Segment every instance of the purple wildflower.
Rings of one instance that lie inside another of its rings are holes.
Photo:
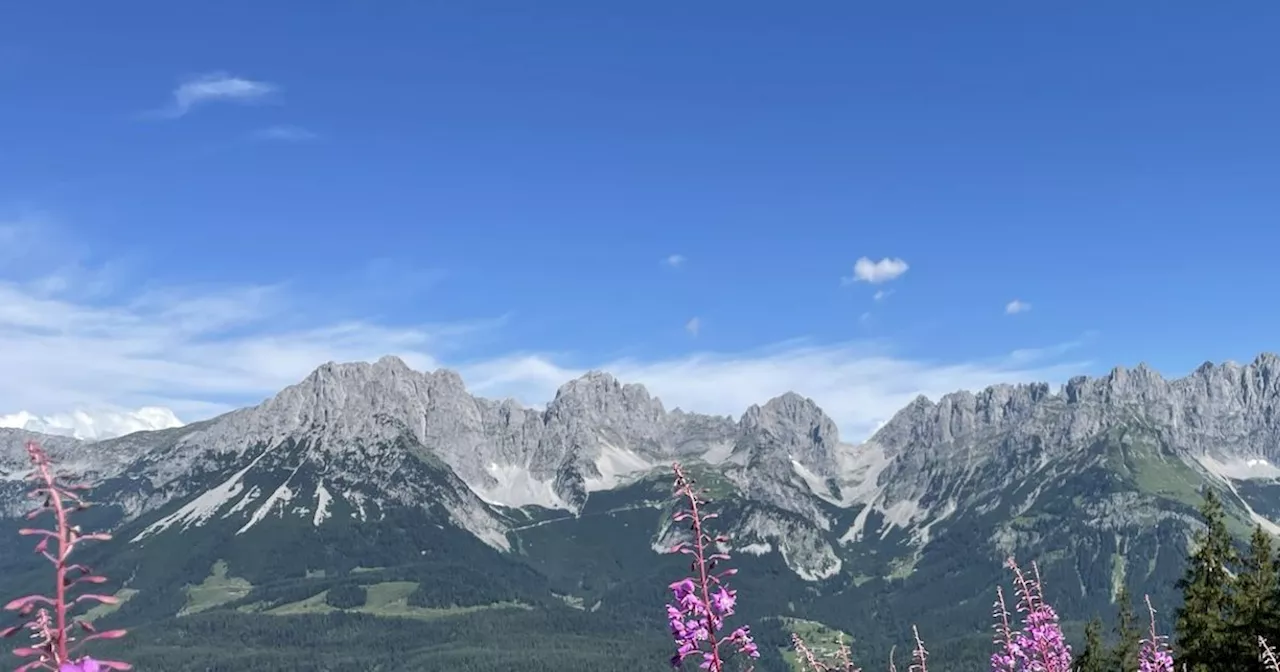
[[[992,655],[991,664],[993,670],[1008,672],[1034,671],[1039,672],[1068,672],[1071,668],[1071,650],[1062,633],[1056,611],[1043,599],[1037,567],[1032,563],[1034,577],[1028,578],[1022,571],[1011,557],[1005,564],[1014,573],[1016,591],[1019,597],[1017,609],[1022,615],[1022,628],[1014,632],[1009,624],[1002,590],[998,589],[995,613],[997,634],[995,642],[1001,649]]]
[[[1155,622],[1155,611],[1148,596],[1144,596],[1150,617],[1150,628],[1148,638],[1144,639],[1139,655],[1139,672],[1173,672],[1174,668],[1173,660],[1167,645],[1167,637],[1157,634]]]
[[[70,563],[69,556],[78,545],[86,541],[107,540],[112,536],[104,533],[86,533],[68,520],[71,514],[88,507],[81,495],[89,486],[64,484],[54,473],[52,462],[37,443],[29,442],[26,447],[33,470],[28,478],[36,484],[29,496],[43,503],[26,514],[26,519],[32,520],[47,512],[53,515],[53,529],[27,528],[18,530],[20,535],[38,537],[34,551],[50,562],[54,569],[54,592],[52,596],[37,594],[27,595],[10,601],[2,607],[28,620],[20,624],[0,629],[0,638],[7,638],[23,630],[30,631],[32,644],[14,649],[16,657],[34,659],[17,668],[25,672],[42,669],[58,672],[99,672],[103,670],[130,670],[132,665],[115,661],[102,661],[83,656],[77,663],[73,656],[80,647],[91,640],[120,638],[126,634],[125,630],[98,631],[88,620],[69,618],[71,605],[83,602],[115,604],[119,601],[111,595],[87,593],[74,597],[68,593],[86,584],[102,584],[108,580],[85,565]],[[86,636],[79,638],[73,637],[73,626],[77,626]]]
[[[64,663],[58,668],[58,672],[100,672],[101,668],[99,662],[90,657],[85,657],[79,664],[70,662]]]
[[[714,672],[721,672],[723,664],[720,648],[725,641],[731,643],[740,654],[753,658],[759,657],[759,651],[746,626],[736,629],[725,638],[719,635],[724,626],[724,619],[732,615],[736,604],[736,592],[728,588],[724,580],[737,571],[732,569],[715,572],[717,565],[730,557],[725,553],[717,552],[716,545],[728,541],[727,537],[708,535],[703,524],[717,515],[703,512],[702,507],[708,503],[694,488],[693,481],[686,476],[680,464],[672,466],[675,473],[675,492],[687,502],[688,508],[678,511],[673,517],[676,522],[689,521],[693,541],[679,543],[672,551],[692,555],[691,569],[696,575],[670,584],[675,603],[666,606],[669,629],[677,649],[671,660],[672,665],[678,667],[690,656],[701,654],[700,668]]]

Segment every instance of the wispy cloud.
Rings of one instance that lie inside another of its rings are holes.
[[[254,131],[251,135],[254,140],[293,143],[311,142],[319,138],[318,134],[301,127],[290,125],[274,125]]]
[[[682,266],[688,260],[683,255],[677,254],[671,254],[663,260],[664,264],[670,267],[677,268]]]
[[[693,317],[685,324],[685,330],[692,336],[696,338],[699,334],[701,329],[701,320],[697,317]]]
[[[853,276],[842,278],[842,284],[849,285],[858,282],[864,282],[872,284],[879,284],[891,281],[898,278],[909,270],[909,265],[903,260],[899,258],[885,258],[875,261],[867,257],[861,257],[855,262]]]
[[[878,302],[882,301],[892,294],[892,290],[877,290],[873,296],[873,300]]]
[[[540,355],[516,356],[466,364],[460,369],[472,392],[492,396],[514,396],[527,403],[546,403],[560,384],[590,368],[603,368],[625,381],[642,383],[667,406],[737,417],[749,406],[791,390],[813,398],[837,422],[845,439],[856,440],[864,438],[921,393],[934,399],[960,389],[978,389],[998,383],[1045,381],[1058,384],[1092,366],[1087,360],[1066,361],[1061,355],[1079,346],[1074,343],[977,360],[946,362],[900,357],[886,344],[875,342],[820,344],[799,340],[744,353],[702,353],[686,357],[655,361],[625,360],[594,363],[587,367],[564,366]]]
[[[1017,299],[1015,299],[1006,304],[1005,309],[1005,313],[1009,315],[1013,315],[1030,311],[1032,307],[1031,304]]]
[[[272,83],[247,79],[220,72],[214,72],[183,80],[173,91],[171,103],[151,114],[164,118],[180,118],[198,107],[217,102],[244,104],[260,102],[269,98],[278,92],[278,87]]]
[[[1087,370],[1089,362],[1068,359],[1078,344],[1049,345],[979,360],[939,361],[901,356],[883,342],[822,343],[797,340],[746,352],[704,352],[684,357],[585,361],[563,354],[497,352],[478,357],[468,348],[505,327],[501,317],[435,324],[395,325],[335,308],[323,313],[288,284],[132,289],[118,282],[108,293],[87,291],[94,281],[90,273],[64,278],[12,278],[12,267],[0,266],[0,416],[0,423],[30,420],[21,410],[48,424],[72,424],[112,433],[158,419],[157,409],[170,409],[185,422],[193,421],[261,400],[300,380],[324,361],[370,361],[395,353],[420,371],[447,365],[459,370],[473,392],[493,397],[513,397],[532,406],[548,402],[558,386],[592,368],[607,369],[623,380],[643,383],[669,407],[734,416],[790,389],[818,400],[850,439],[862,438],[921,392],[933,397],[959,389],[975,389],[999,382],[1060,381]],[[372,275],[404,272],[393,265],[372,263]],[[284,315],[309,315],[307,322],[282,321]],[[693,333],[701,329],[696,317],[685,326]]]

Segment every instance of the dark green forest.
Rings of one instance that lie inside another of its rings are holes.
[[[662,615],[668,584],[688,573],[684,559],[653,553],[650,530],[670,509],[620,506],[657,497],[661,490],[649,482],[593,499],[577,520],[528,528],[515,536],[517,553],[498,553],[468,533],[436,522],[421,511],[389,509],[376,526],[343,520],[317,527],[283,518],[269,520],[240,535],[229,521],[212,521],[198,534],[164,534],[140,546],[126,541],[146,520],[123,525],[116,540],[84,548],[82,561],[97,566],[112,579],[103,593],[128,588],[130,595],[118,608],[94,618],[97,627],[129,627],[129,637],[95,645],[94,654],[130,660],[140,671],[190,669],[276,672],[290,670],[666,670],[671,650]],[[990,529],[980,523],[955,527],[930,546],[912,579],[877,578],[854,586],[844,574],[816,583],[799,581],[777,554],[734,556],[741,599],[734,624],[750,624],[763,655],[755,667],[763,672],[786,669],[791,627],[781,617],[804,618],[853,635],[854,658],[868,670],[885,667],[896,644],[898,663],[905,670],[906,637],[917,624],[941,670],[986,670],[992,650],[988,609],[1000,579],[998,559],[984,566],[972,562],[974,547]],[[1168,589],[1154,600],[1160,632],[1176,635],[1176,653],[1189,670],[1257,669],[1257,635],[1276,640],[1280,613],[1280,575],[1270,535],[1258,528],[1247,545],[1232,539],[1222,502],[1209,489],[1200,515],[1205,525],[1187,558],[1161,563]],[[1094,672],[1132,670],[1139,640],[1148,636],[1148,612],[1138,590],[1084,602],[1068,587],[1080,582],[1061,568],[1097,566],[1107,555],[1105,544],[1097,562],[1043,563],[1046,597],[1059,608],[1080,669]],[[48,583],[48,567],[5,553],[4,594],[19,594]],[[725,505],[719,525],[730,526],[750,505]],[[195,609],[194,596],[211,592],[222,596]],[[1093,588],[1110,585],[1100,570],[1088,582]],[[92,520],[111,521],[110,513],[98,512]]]

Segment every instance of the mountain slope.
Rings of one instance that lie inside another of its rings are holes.
[[[94,443],[42,436],[52,453],[68,470],[96,481],[94,522],[115,528],[119,538],[91,552],[111,572],[128,601],[109,619],[160,624],[206,614],[356,613],[409,617],[508,604],[545,613],[598,613],[601,627],[649,627],[645,615],[660,614],[661,587],[682,571],[678,560],[657,555],[683,532],[669,523],[669,463],[684,461],[712,491],[742,567],[743,614],[754,619],[810,617],[861,636],[860,648],[875,656],[917,622],[931,639],[963,656],[983,650],[990,601],[1005,555],[1039,561],[1050,595],[1069,620],[1107,612],[1120,582],[1169,605],[1204,486],[1223,492],[1238,534],[1280,512],[1280,358],[1267,354],[1248,364],[1204,365],[1185,378],[1167,381],[1145,366],[1071,381],[1055,394],[1046,384],[996,387],[913,401],[863,445],[841,443],[835,425],[813,401],[791,392],[749,409],[737,420],[666,409],[643,388],[595,371],[564,385],[542,411],[471,396],[453,372],[419,373],[390,356],[375,363],[328,364],[264,403],[193,425]],[[0,429],[0,512],[17,514],[23,432]],[[0,565],[25,582],[29,559],[0,551]],[[391,611],[374,609],[358,595],[397,593]],[[772,670],[782,659],[768,656],[762,666]]]

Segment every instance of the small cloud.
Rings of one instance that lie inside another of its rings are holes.
[[[889,296],[893,292],[890,290],[878,290],[873,296],[873,300],[878,302],[883,300]]]
[[[687,261],[685,256],[678,254],[671,254],[663,260],[663,263],[668,266],[675,268],[682,266]]]
[[[276,125],[256,130],[252,134],[253,139],[264,141],[273,141],[297,143],[315,140],[319,137],[316,133],[297,126],[287,125]]]
[[[868,326],[873,322],[873,317],[872,313],[868,312],[863,312],[859,318],[859,322],[863,327]]]
[[[1029,311],[1032,307],[1030,303],[1015,299],[1006,304],[1005,309],[1005,313],[1009,315],[1017,314]]]
[[[893,280],[901,276],[909,269],[909,265],[903,260],[898,258],[884,258],[878,261],[873,261],[867,257],[862,257],[855,261],[853,278],[842,278],[842,284],[849,285],[858,282],[866,282],[872,284],[879,284]]]
[[[181,83],[172,93],[172,101],[169,106],[153,114],[163,118],[180,118],[199,106],[215,102],[225,102],[245,104],[261,101],[278,91],[278,87],[271,83],[246,79],[222,73],[211,73],[189,79]]]
[[[693,317],[686,323],[685,328],[687,332],[696,338],[699,335],[701,326],[700,319],[697,317]]]

